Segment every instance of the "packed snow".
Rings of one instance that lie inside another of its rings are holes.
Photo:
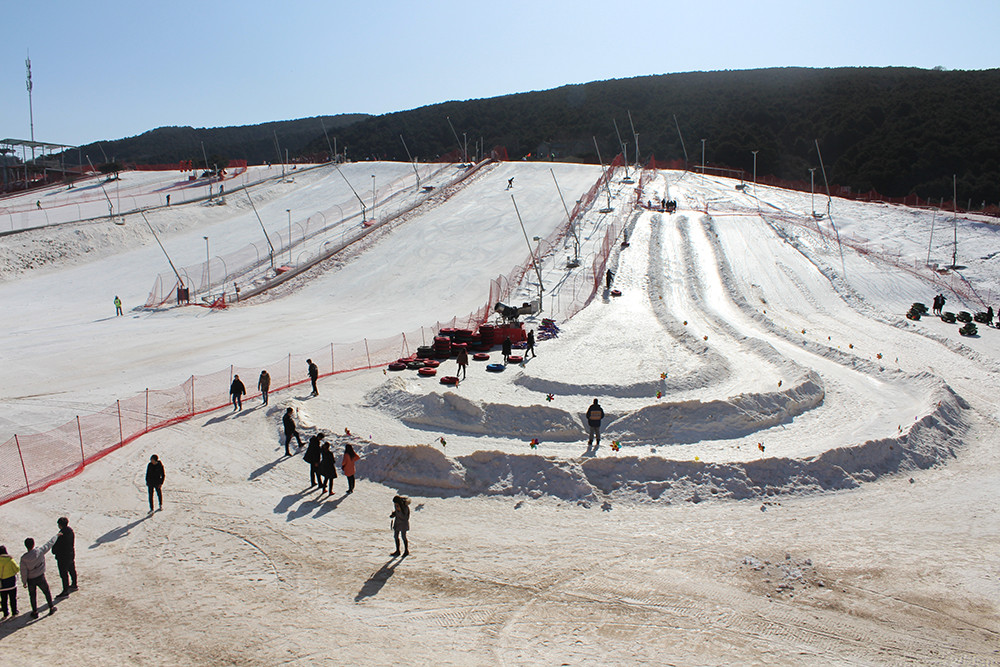
[[[0,238],[0,297],[5,319],[1,437],[47,430],[148,388],[174,387],[193,375],[260,366],[335,344],[407,334],[409,352],[430,342],[439,323],[477,311],[489,297],[489,281],[544,253],[512,296],[515,305],[541,296],[542,311],[523,320],[538,333],[543,318],[554,318],[559,333],[536,343],[537,356],[489,374],[485,361],[471,361],[467,379],[450,388],[437,380],[458,370],[454,358],[442,361],[437,378],[379,367],[324,377],[314,398],[306,384],[219,410],[147,434],[57,485],[0,506],[0,540],[17,559],[24,536],[47,540],[64,514],[76,531],[80,590],[61,600],[54,617],[29,620],[26,590],[18,591],[20,616],[0,624],[5,657],[12,662],[63,664],[785,664],[1000,664],[996,429],[1000,331],[983,323],[971,338],[933,316],[907,320],[909,305],[945,293],[947,311],[984,311],[1000,290],[998,227],[987,219],[954,218],[949,212],[835,200],[692,173],[617,169],[607,191],[575,224],[580,247],[577,267],[565,206],[581,198],[602,173],[593,165],[515,163],[457,166],[358,163],[301,168],[291,178],[251,169],[226,186],[225,199],[162,200],[163,191],[181,185],[178,173],[120,175],[134,202],[117,225],[92,202],[97,183],[45,193],[44,204],[95,209],[93,221],[46,223],[35,193],[3,200],[13,231]],[[138,211],[142,209],[176,265],[198,267],[209,243],[222,255],[299,223],[301,245],[282,261],[293,264],[361,225],[380,206],[393,223],[272,290],[223,310],[192,306],[141,307],[167,260]],[[285,458],[280,416],[291,406],[303,438],[325,431],[339,457],[348,442],[361,454],[355,494],[338,477],[332,496],[307,486],[309,471],[300,454]],[[410,557],[390,557],[392,495],[411,496]],[[163,511],[147,513],[144,471],[153,452],[166,466]],[[617,231],[607,262],[615,292],[587,277],[609,229]],[[599,445],[588,447],[583,413],[596,397],[606,413]],[[310,238],[319,211],[329,227]],[[114,295],[125,301],[126,316],[114,316]],[[675,213],[659,210],[662,198],[679,202]],[[47,580],[59,590],[52,559]]]

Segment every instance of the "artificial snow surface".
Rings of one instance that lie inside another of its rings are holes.
[[[0,506],[0,540],[17,557],[23,536],[48,537],[62,514],[75,526],[81,586],[51,618],[28,623],[26,591],[19,591],[20,618],[0,624],[5,659],[17,663],[112,664],[999,664],[996,429],[999,331],[984,325],[973,339],[931,316],[914,323],[902,317],[912,301],[929,302],[944,284],[926,263],[951,264],[948,213],[833,200],[831,221],[813,219],[809,194],[777,190],[678,172],[656,172],[638,196],[617,171],[609,213],[604,195],[579,223],[581,266],[567,269],[568,239],[542,261],[543,311],[526,323],[556,317],[560,335],[537,343],[538,356],[494,374],[473,360],[466,380],[452,389],[410,371],[367,370],[324,378],[317,398],[301,387],[273,394],[268,407],[251,398],[237,414],[224,409],[148,434],[52,488]],[[138,310],[166,261],[141,218],[59,225],[0,238],[0,300],[5,318],[1,437],[51,428],[145,389],[174,386],[194,374],[259,365],[327,345],[426,329],[428,344],[434,324],[482,307],[491,279],[529,261],[527,239],[545,238],[567,221],[551,168],[568,203],[580,198],[600,175],[594,166],[528,163],[485,165],[444,197],[421,200],[410,164],[359,163],[302,170],[292,180],[243,175],[265,225],[280,230],[336,205],[354,225],[361,208],[352,189],[385,182],[380,201],[414,209],[361,251],[346,252],[263,296],[219,312],[196,307]],[[223,254],[263,235],[252,210],[227,187],[226,206],[157,201],[179,176],[125,173],[118,188],[127,184],[178,265],[205,261],[205,235]],[[338,477],[332,497],[307,488],[308,465],[283,455],[279,416],[294,407],[304,437],[324,430],[339,454],[350,441],[362,456],[354,495]],[[959,262],[972,292],[989,301],[1000,290],[997,226],[959,218]],[[599,287],[590,304],[568,321],[559,316],[581,301],[580,280],[611,223],[626,227],[609,259],[621,297]],[[398,491],[413,497],[410,558],[391,559],[390,498]],[[166,462],[165,509],[147,516],[143,472],[151,452]],[[4,200],[13,227],[43,225],[33,195]],[[588,448],[582,414],[595,397],[606,410],[600,447]],[[676,214],[634,209],[634,202],[677,199]],[[984,305],[948,291],[946,310],[978,311]],[[87,188],[45,194],[65,212]],[[513,303],[537,297],[539,280],[531,271]],[[424,182],[447,183],[452,175],[425,165]],[[125,301],[127,317],[112,316],[115,293]],[[445,360],[438,375],[455,373],[454,360]],[[48,582],[60,586],[50,558]]]

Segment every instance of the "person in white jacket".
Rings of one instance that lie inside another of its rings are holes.
[[[49,610],[49,615],[53,614],[57,609],[53,604],[51,593],[45,577],[45,555],[54,545],[59,535],[55,535],[43,545],[36,548],[33,538],[25,538],[24,544],[27,551],[22,556],[20,560],[20,572],[23,584],[28,590],[32,611],[31,618],[38,618],[37,598],[37,589],[41,589],[46,599]]]

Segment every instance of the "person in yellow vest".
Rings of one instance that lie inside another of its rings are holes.
[[[116,310],[116,316],[123,316],[122,307],[122,303],[119,297],[116,295],[114,299],[114,303]]]
[[[16,576],[20,570],[19,566],[14,561],[12,557],[8,554],[5,546],[0,546],[0,604],[2,607],[3,619],[8,618],[8,611],[10,611],[12,616],[18,616],[16,595],[17,593],[17,587]]]

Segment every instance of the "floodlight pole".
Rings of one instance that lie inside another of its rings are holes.
[[[702,148],[702,162],[701,167],[703,178],[705,173],[705,145],[706,139],[702,138],[701,140]]]
[[[373,199],[372,208],[373,209],[372,220],[374,222],[376,218],[376,178],[375,174],[371,174],[372,182],[372,195]]]
[[[755,198],[757,196],[756,189],[756,178],[757,156],[759,150],[752,150],[753,158],[753,174],[754,194]]]
[[[289,266],[293,265],[292,264],[292,231],[290,213],[290,209],[285,209],[288,216],[288,225],[289,237],[288,241],[289,257]]]
[[[953,256],[952,268],[953,270],[957,269],[957,178],[955,174],[953,174],[953,207],[954,211],[953,222],[954,235]]]
[[[26,85],[29,98],[29,111],[30,133],[32,144],[32,163],[35,159],[34,135],[33,128],[33,113],[32,92],[33,86],[31,74],[31,70],[30,55],[26,59],[27,76]]]

